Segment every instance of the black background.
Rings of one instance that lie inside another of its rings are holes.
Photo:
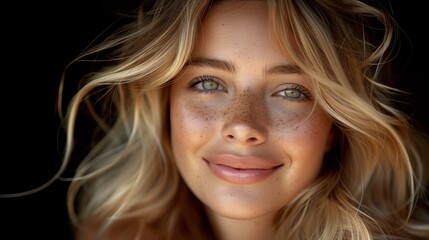
[[[138,1],[64,0],[49,2],[33,1],[28,3],[20,1],[13,4],[2,4],[1,27],[1,83],[0,87],[1,121],[0,194],[12,193],[29,190],[46,182],[57,170],[61,160],[57,142],[59,122],[55,104],[57,90],[62,71],[68,62],[78,55],[88,44],[117,18],[117,12],[125,12],[136,6]],[[408,36],[402,35],[401,54],[395,59],[394,66],[397,87],[412,93],[409,97],[397,100],[410,103],[402,107],[410,114],[422,130],[428,132],[429,108],[429,80],[427,73],[429,66],[428,55],[428,14],[423,6],[423,2],[399,1],[390,1],[397,20]],[[0,197],[0,239],[52,239],[65,240],[72,239],[65,202],[67,182],[55,181],[51,186],[37,193],[24,197],[5,199]]]

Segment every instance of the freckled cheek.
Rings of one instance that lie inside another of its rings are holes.
[[[305,110],[283,110],[281,111],[274,111],[270,113],[271,127],[273,132],[283,136],[288,135],[294,135],[299,134],[303,130],[302,126],[304,121],[309,115],[309,111]]]
[[[331,119],[320,109],[316,109],[313,113],[309,110],[301,111],[301,110],[277,113],[272,116],[272,132],[279,140],[284,141],[288,148],[293,148],[295,152],[299,152],[318,153],[323,154],[325,144],[327,143],[332,123]]]
[[[214,131],[215,126],[218,121],[220,112],[216,110],[216,108],[209,106],[202,101],[194,100],[190,100],[182,99],[184,100],[173,101],[171,105],[171,125],[173,134],[179,134],[186,139],[198,137],[199,138],[203,138]]]

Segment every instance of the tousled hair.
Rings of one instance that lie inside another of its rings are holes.
[[[361,1],[333,0],[268,0],[270,22],[274,38],[282,51],[289,55],[311,82],[317,102],[332,118],[335,124],[336,142],[332,151],[326,155],[323,169],[318,179],[278,213],[276,226],[278,239],[424,239],[429,237],[428,215],[415,216],[416,203],[424,197],[424,172],[427,168],[414,136],[414,131],[405,115],[393,107],[392,96],[400,93],[382,82],[383,65],[390,61],[391,44],[395,39],[395,25],[390,15]],[[90,150],[83,156],[71,182],[68,194],[68,207],[71,218],[76,227],[85,230],[87,225],[98,228],[100,240],[125,221],[136,239],[145,235],[148,229],[153,229],[160,239],[204,239],[215,238],[201,204],[185,185],[177,172],[171,151],[169,134],[168,95],[169,84],[180,72],[190,58],[200,25],[206,13],[218,1],[180,0],[157,0],[150,8],[143,4],[136,15],[137,19],[121,28],[105,41],[89,50],[76,61],[93,55],[103,56],[103,66],[83,78],[81,87],[69,102],[64,124],[67,135],[64,154],[64,167],[78,156],[79,142],[75,134],[81,114],[87,113],[96,129]]]

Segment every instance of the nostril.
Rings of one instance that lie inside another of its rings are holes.
[[[243,139],[243,142],[252,143],[258,142],[258,138],[256,137],[248,137],[247,139]],[[234,136],[235,135],[230,134],[228,135],[226,135],[227,140],[231,141],[240,140],[238,139]]]
[[[255,137],[251,137],[246,141],[251,142],[256,142],[257,140],[257,138]]]

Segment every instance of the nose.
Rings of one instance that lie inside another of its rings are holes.
[[[266,138],[265,134],[259,129],[257,129],[252,126],[247,122],[240,122],[236,121],[232,123],[231,122],[230,126],[226,127],[223,135],[225,140],[231,143],[238,143],[244,145],[257,145],[261,144],[265,142]]]
[[[262,102],[255,96],[251,96],[247,93],[242,96],[233,100],[230,107],[225,111],[225,122],[222,129],[222,136],[227,142],[245,145],[258,145],[264,143],[267,138],[267,127],[269,124],[269,118],[267,117],[266,108]]]

